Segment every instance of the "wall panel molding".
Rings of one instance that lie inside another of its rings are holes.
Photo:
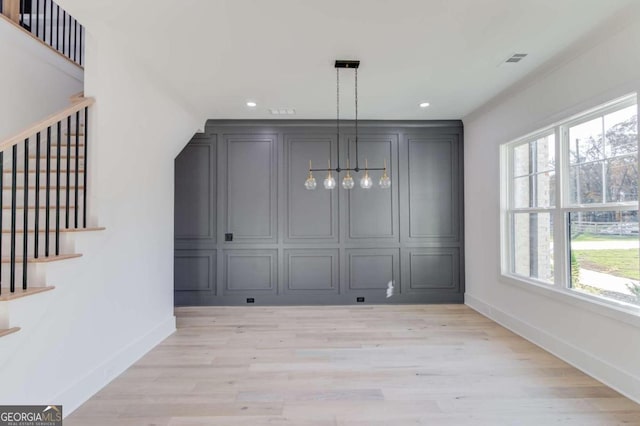
[[[460,287],[460,257],[458,248],[410,248],[402,250],[402,259],[403,291],[408,292],[429,292],[452,291],[459,291]]]
[[[286,229],[285,242],[306,244],[319,243],[335,243],[339,242],[338,231],[338,191],[325,191],[322,184],[327,173],[316,171],[315,176],[318,186],[315,191],[308,191],[303,185],[307,172],[309,160],[317,168],[327,167],[327,162],[330,158],[334,168],[337,160],[336,151],[337,144],[335,135],[325,134],[288,134],[284,135],[286,174],[286,202],[285,217]]]
[[[217,187],[216,169],[217,157],[217,138],[200,134],[195,136],[175,160],[175,221],[175,240],[178,247],[190,248],[199,247],[206,248],[215,247],[217,232]]]
[[[263,250],[235,249],[233,250],[224,250],[223,254],[224,260],[224,292],[242,292],[246,293],[265,292],[277,292],[277,250]]]
[[[284,251],[284,293],[296,294],[331,293],[337,293],[339,290],[339,250],[335,249],[292,249]]]
[[[393,184],[389,191],[378,188],[381,171],[370,171],[375,186],[367,191],[359,187],[359,179],[363,173],[354,174],[357,186],[348,192],[339,185],[345,172],[335,175],[338,185],[331,191],[322,188],[326,172],[314,172],[318,188],[311,192],[304,188],[309,159],[315,168],[325,168],[329,157],[334,168],[339,154],[343,167],[348,154],[355,167],[355,142],[352,122],[346,122],[340,136],[340,153],[334,120],[208,120],[204,133],[196,135],[176,163],[176,179],[207,179],[207,185],[196,181],[191,197],[176,198],[176,256],[183,250],[192,250],[200,256],[202,250],[214,250],[207,259],[215,263],[210,284],[214,292],[198,290],[202,280],[188,290],[176,291],[176,305],[245,305],[251,302],[261,305],[354,304],[362,297],[368,303],[462,303],[464,290],[463,170],[463,134],[461,121],[360,121],[359,154],[361,169],[366,157],[371,167],[379,167],[386,157]],[[189,275],[204,276],[204,258],[193,260],[176,257],[176,289],[193,280]],[[394,281],[394,295],[386,298],[388,281]],[[187,192],[189,183],[175,186]],[[188,239],[185,229],[198,238]],[[207,145],[216,151],[199,150]],[[225,241],[226,234],[233,234],[231,240]]]
[[[277,150],[278,138],[276,134],[224,134],[223,138],[226,149],[225,198],[225,233],[234,233],[234,242],[251,243],[277,243],[277,175],[278,171]]]
[[[347,283],[346,290],[349,292],[360,292],[363,290],[386,291],[389,281],[393,281],[397,291],[401,288],[395,285],[399,283],[400,272],[399,263],[399,249],[347,249],[345,262],[347,266]]]
[[[389,175],[392,179],[392,187],[387,190],[378,189],[378,181],[383,172],[371,170],[370,175],[374,183],[372,190],[362,190],[348,191],[346,195],[348,212],[346,224],[347,231],[346,236],[348,242],[366,241],[370,243],[399,242],[398,185],[398,134],[379,135],[373,134],[359,134],[359,155],[361,159],[360,168],[364,167],[364,159],[368,159],[370,167],[382,167],[385,158],[387,162]],[[348,135],[348,140],[350,152],[355,152],[355,136]],[[360,186],[358,181],[355,186]]]

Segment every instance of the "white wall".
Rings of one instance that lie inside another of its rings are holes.
[[[28,36],[4,19],[0,19],[0,56],[2,60],[0,68],[0,81],[2,81],[2,102],[0,102],[0,141],[20,131],[43,118],[70,105],[69,97],[83,90],[83,74],[82,70],[39,42]]]
[[[568,56],[543,70],[464,119],[465,129],[466,303],[634,399],[640,402],[640,318],[631,314],[609,315],[606,308],[599,309],[584,301],[504,281],[500,276],[500,250],[499,145],[580,111],[630,92],[640,92],[640,15],[635,9],[632,14],[609,24],[571,51]]]
[[[132,70],[108,33],[102,32],[98,42],[90,33],[87,42],[85,94],[97,100],[89,118],[89,180],[91,222],[106,226],[106,231],[77,237],[76,248],[85,255],[79,259],[47,265],[47,283],[57,285],[55,290],[16,307],[16,316],[25,318],[20,332],[3,339],[4,362],[0,364],[0,404],[19,403],[43,404],[49,402],[63,404],[65,416],[176,329],[173,311],[173,192],[174,158],[195,132],[200,123],[149,83],[147,77]],[[19,313],[30,306],[36,307],[30,316]]]

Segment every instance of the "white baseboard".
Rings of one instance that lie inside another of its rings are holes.
[[[555,336],[548,332],[521,320],[467,293],[465,293],[465,304],[478,312],[540,347],[585,373],[634,401],[640,404],[640,378],[622,370],[608,362],[597,357]]]
[[[117,352],[109,359],[97,367],[82,378],[49,400],[63,405],[63,412],[65,417],[73,412],[91,397],[161,342],[176,330],[176,316],[172,316],[151,330],[145,335]]]

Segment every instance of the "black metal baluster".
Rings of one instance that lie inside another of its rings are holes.
[[[47,13],[46,0],[45,0],[43,6],[43,14],[42,33],[42,40],[46,45],[46,38],[47,34],[46,27],[47,17]]]
[[[17,172],[17,146],[13,144],[12,151],[12,175],[11,198],[11,243],[10,266],[10,291],[11,293],[15,292],[15,288],[16,250],[16,192],[17,190],[16,186]]]
[[[62,53],[65,54],[66,54],[65,40],[66,38],[65,33],[66,35],[66,15],[67,15],[65,10],[63,10],[62,29]]]
[[[53,46],[53,2],[52,0],[48,0],[50,1],[50,25],[49,38],[50,38],[49,42],[50,46],[54,47]]]
[[[45,215],[45,257],[49,257],[50,235],[49,233],[50,229],[50,190],[51,156],[51,127],[47,127],[47,132],[46,159],[46,181],[45,208],[46,206]]]
[[[56,166],[56,214],[55,219],[56,223],[55,238],[55,256],[59,255],[59,245],[60,223],[60,172],[61,162],[60,158],[61,152],[61,122],[58,122],[57,127]]]
[[[3,226],[3,210],[4,206],[3,199],[3,194],[0,194],[0,296],[2,292],[2,261],[1,263],[2,255],[2,248]],[[4,189],[4,152],[0,151],[0,188]]]
[[[36,136],[36,151],[35,162],[36,166],[35,175],[35,210],[34,229],[34,258],[38,258],[39,234],[39,215],[40,175],[40,132],[38,132]]]
[[[67,119],[67,141],[66,164],[66,206],[65,229],[70,227],[69,221],[70,211],[69,212],[70,204],[70,166],[71,144],[71,118],[70,115]]]
[[[71,15],[67,15],[69,16],[68,40],[67,55],[69,58],[71,54],[71,22],[72,18]]]
[[[83,37],[84,27],[80,26],[79,35],[79,43],[78,47],[79,51],[79,60],[78,62],[82,67],[83,63]]]
[[[74,41],[73,58],[74,62],[77,62],[76,58],[77,58],[78,39],[77,32],[77,19],[76,21],[74,17]]]
[[[39,36],[39,26],[40,20],[39,16],[40,12],[40,0],[36,0],[36,36]]]
[[[84,186],[83,195],[83,227],[86,228],[87,226],[87,174],[88,158],[87,154],[88,138],[88,107],[85,107],[84,122],[84,156],[83,179],[83,188]]]
[[[22,269],[23,281],[22,286],[23,290],[27,290],[27,275],[28,267],[27,269],[28,249],[28,216],[29,208],[28,210],[29,203],[28,198],[29,180],[28,175],[29,151],[28,147],[30,141],[26,138],[24,145],[24,180],[23,203],[23,248]]]
[[[76,120],[75,151],[75,205],[74,215],[75,223],[75,228],[78,228],[78,213],[79,189],[79,174],[78,176],[79,168],[79,136],[80,128],[79,126],[80,114],[78,110],[76,113]]]
[[[60,24],[59,26],[60,18],[60,9],[59,5],[56,4],[56,50],[59,50],[60,30]]]
[[[20,25],[24,27],[24,17],[23,19],[25,8],[25,0],[21,0],[20,9],[20,20],[19,18]]]

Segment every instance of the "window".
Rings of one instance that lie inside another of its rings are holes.
[[[640,307],[640,247],[638,220],[638,112],[636,94],[615,101],[503,146],[501,152],[503,177],[502,196],[503,231],[502,254],[503,275],[555,289],[628,307]]]

